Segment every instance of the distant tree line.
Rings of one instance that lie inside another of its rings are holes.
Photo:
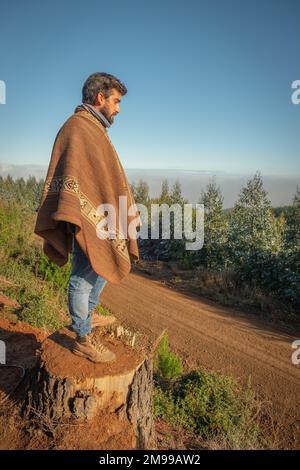
[[[14,180],[9,174],[6,178],[0,177],[0,199],[7,201],[17,202],[30,209],[35,210],[37,209],[42,193],[44,185],[44,180],[40,179],[38,182],[34,176],[29,176],[29,179],[19,178]]]

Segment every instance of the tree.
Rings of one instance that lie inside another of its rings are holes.
[[[180,180],[176,180],[172,187],[172,191],[170,197],[170,203],[171,205],[177,203],[181,205],[182,205],[189,202],[187,200],[183,198],[182,194],[181,185],[179,181]]]
[[[160,196],[157,203],[162,204],[164,203],[170,205],[171,201],[169,191],[169,184],[167,179],[164,179],[162,182],[162,187]]]
[[[147,182],[141,179],[139,179],[137,186],[134,182],[131,186],[134,198],[136,203],[144,204],[147,208],[150,202],[149,190],[149,186]]]
[[[223,203],[223,197],[220,188],[216,185],[216,181],[212,180],[207,186],[206,191],[202,191],[199,203],[204,205],[204,244],[202,249],[199,253],[199,261],[209,268],[223,268],[226,264],[226,246],[228,234],[228,223],[224,212]]]
[[[229,246],[233,260],[238,261],[243,261],[250,253],[257,252],[269,251],[275,253],[281,250],[283,239],[283,222],[276,220],[269,200],[266,192],[263,186],[263,182],[260,173],[256,173],[252,179],[248,180],[246,186],[241,189],[236,203],[230,214],[230,223]]]
[[[300,250],[300,188],[298,185],[293,200],[293,204],[287,212],[286,219],[287,224],[285,234],[285,245],[288,250],[295,251]]]

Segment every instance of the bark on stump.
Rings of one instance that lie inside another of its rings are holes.
[[[59,420],[70,418],[81,420],[94,418],[99,412],[114,413],[121,420],[132,428],[135,436],[135,442],[133,448],[144,449],[155,449],[155,435],[152,408],[153,366],[151,357],[147,358],[143,353],[110,334],[97,333],[93,339],[95,346],[99,340],[117,355],[116,362],[96,364],[83,358],[74,355],[71,350],[75,334],[66,328],[56,332],[50,336],[42,343],[40,360],[33,373],[30,380],[25,405],[25,410],[28,415],[34,412],[42,415],[50,419]]]

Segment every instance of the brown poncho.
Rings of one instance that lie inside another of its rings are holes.
[[[106,129],[99,120],[83,108],[76,108],[75,113],[67,120],[58,133],[53,148],[43,192],[40,203],[34,232],[44,238],[43,248],[46,255],[59,266],[63,266],[68,260],[68,256],[72,249],[72,236],[69,223],[76,225],[75,236],[80,246],[88,258],[95,272],[107,280],[115,284],[120,282],[131,270],[131,261],[137,261],[139,257],[137,240],[128,236],[127,230],[124,239],[120,238],[120,233],[124,233],[122,226],[118,224],[119,218],[119,196],[127,196],[127,208],[134,204],[134,215],[126,215],[128,227],[131,222],[133,227],[139,227],[141,223],[128,181],[116,152],[107,134]],[[96,210],[100,204],[112,204],[116,212],[116,238],[100,239],[97,230],[100,221],[106,218]]]

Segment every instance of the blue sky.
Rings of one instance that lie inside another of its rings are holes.
[[[6,84],[6,105],[0,105],[0,162],[19,164],[48,164],[52,146],[57,131],[81,100],[81,86],[90,73],[100,70],[114,74],[126,84],[128,91],[121,104],[121,110],[109,132],[125,168],[191,169],[253,174],[258,169],[263,174],[293,176],[300,175],[300,105],[291,104],[291,83],[300,78],[299,54],[300,34],[300,2],[296,0],[245,0],[125,1],[31,1],[0,0],[0,77]]]

